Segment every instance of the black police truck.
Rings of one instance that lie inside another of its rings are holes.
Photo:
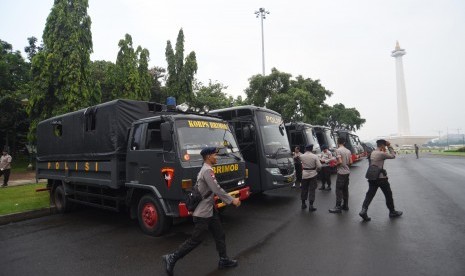
[[[293,152],[298,145],[300,152],[305,153],[305,146],[311,144],[313,145],[313,152],[317,154],[321,153],[320,145],[318,140],[313,126],[309,124],[301,122],[294,122],[290,123],[286,123],[286,130],[288,135],[288,139],[291,146],[291,149]]]
[[[50,191],[51,199],[59,212],[67,212],[77,203],[117,211],[126,208],[133,219],[137,217],[141,228],[147,234],[157,236],[162,234],[169,229],[173,217],[186,217],[190,215],[184,203],[185,195],[195,182],[203,162],[200,152],[203,147],[212,146],[220,148],[217,165],[213,168],[220,186],[233,196],[243,200],[249,196],[249,188],[245,186],[245,163],[239,151],[237,143],[226,122],[218,118],[203,115],[178,112],[175,104],[166,105],[150,102],[127,100],[115,100],[78,111],[51,118],[40,122],[37,129],[37,160],[36,173],[38,179],[48,179],[47,187]],[[225,205],[221,202],[217,202],[218,208]]]
[[[233,126],[236,137],[238,141],[240,150],[244,157],[246,164],[248,175],[246,183],[250,188],[252,193],[260,193],[265,191],[279,188],[289,186],[295,182],[295,178],[294,163],[287,138],[286,131],[281,115],[274,111],[264,108],[253,106],[239,106],[210,111],[210,114],[216,115],[230,123]]]

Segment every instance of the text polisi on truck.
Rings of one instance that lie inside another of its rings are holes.
[[[72,209],[73,205],[80,204],[116,211],[127,208],[132,219],[136,217],[143,232],[155,236],[161,235],[169,229],[174,217],[185,217],[190,216],[184,202],[185,196],[195,183],[203,161],[200,152],[202,148],[214,146],[219,148],[218,162],[214,169],[219,185],[230,194],[243,200],[249,197],[249,188],[245,186],[244,179],[246,175],[244,159],[239,151],[235,137],[226,122],[216,117],[186,112],[186,105],[176,106],[175,98],[169,97],[166,105],[150,102],[119,99],[48,119],[39,123],[37,129],[37,162],[36,171],[37,179],[46,179],[51,198],[58,212],[64,213]],[[218,200],[215,205],[219,208],[226,205]]]

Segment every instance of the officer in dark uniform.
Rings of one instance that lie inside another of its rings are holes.
[[[218,265],[219,269],[230,267],[234,267],[238,265],[237,260],[230,259],[226,253],[225,235],[217,211],[214,207],[214,195],[216,195],[226,204],[233,204],[238,208],[241,203],[238,198],[234,198],[227,193],[218,185],[212,166],[217,163],[216,155],[218,150],[214,147],[203,148],[201,152],[204,162],[197,178],[197,184],[200,192],[204,198],[199,204],[193,213],[194,229],[191,237],[187,240],[173,253],[162,256],[164,263],[164,268],[168,275],[172,275],[176,261],[182,258],[198,246],[206,237],[207,232],[210,231],[215,239],[216,247],[220,257]],[[210,195],[206,196],[210,191]]]

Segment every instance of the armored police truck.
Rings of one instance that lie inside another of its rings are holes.
[[[324,126],[314,126],[313,128],[315,132],[317,139],[321,146],[322,144],[326,145],[330,151],[334,152],[334,150],[338,147],[336,139],[330,127]]]
[[[213,168],[219,183],[223,189],[242,200],[249,196],[249,188],[245,186],[245,163],[239,151],[237,143],[226,122],[216,117],[178,112],[175,104],[165,105],[150,102],[126,100],[115,100],[78,111],[51,118],[40,122],[37,129],[37,165],[36,173],[38,179],[48,179],[47,187],[50,191],[51,199],[59,212],[67,212],[77,203],[116,211],[126,208],[132,218],[137,218],[142,229],[147,234],[157,236],[162,234],[169,229],[173,217],[186,217],[190,215],[184,203],[185,195],[195,182],[203,161],[200,152],[203,147],[212,146],[220,148],[217,165]],[[222,207],[225,203],[217,202],[217,207]]]
[[[281,115],[274,111],[264,108],[253,106],[240,106],[210,111],[210,114],[218,116],[227,121],[233,126],[240,150],[244,157],[246,164],[248,175],[246,183],[254,193],[260,193],[269,190],[289,186],[295,182],[295,178],[294,163],[287,138],[286,131]]]
[[[285,125],[288,136],[288,139],[291,146],[291,150],[294,151],[295,147],[299,147],[301,153],[305,152],[305,146],[311,144],[313,145],[313,152],[317,154],[321,153],[320,145],[318,140],[313,126],[309,124],[301,122],[294,122],[292,123],[288,123]]]
[[[338,129],[340,130],[336,130],[336,133],[337,137],[341,137],[345,139],[346,143],[345,142],[345,147],[351,151],[352,155],[352,159],[353,163],[354,163],[360,160],[361,158],[366,156],[366,153],[362,146],[358,136],[348,130],[342,129]]]

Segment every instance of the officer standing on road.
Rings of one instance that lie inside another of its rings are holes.
[[[338,147],[335,152],[337,160],[337,172],[336,187],[335,191],[336,195],[336,206],[328,211],[331,213],[340,213],[344,210],[349,211],[348,203],[349,193],[348,188],[350,171],[349,166],[352,164],[351,151],[344,147],[345,141],[344,137],[338,137]]]
[[[372,152],[370,158],[371,162],[370,164],[382,169],[378,179],[376,180],[369,180],[369,188],[366,194],[365,200],[362,205],[362,209],[359,214],[365,221],[369,221],[372,219],[367,215],[367,211],[370,204],[376,193],[378,188],[380,188],[384,194],[386,201],[386,205],[390,212],[389,215],[391,217],[399,217],[404,213],[395,210],[394,203],[390,186],[388,179],[387,174],[383,167],[384,165],[384,160],[389,159],[394,159],[396,155],[394,150],[391,146],[389,141],[382,139],[376,141],[377,145],[377,149]],[[386,152],[386,146],[387,148],[389,152]]]
[[[293,188],[297,186],[295,185],[298,184],[300,188],[301,187],[302,175],[302,163],[300,158],[302,154],[300,151],[300,147],[298,146],[296,146],[293,155],[295,168],[296,174],[296,181],[292,186]]]
[[[328,146],[323,144],[321,148],[322,150],[320,157],[320,160],[322,164],[321,177],[321,186],[319,190],[325,190],[325,183],[327,186],[326,190],[330,191],[331,189],[331,168],[329,165],[333,157],[332,153],[328,150]]]
[[[9,179],[11,168],[12,157],[9,155],[7,149],[5,148],[2,153],[2,155],[0,158],[0,176],[4,175],[3,176],[3,185],[0,187],[7,187]]]
[[[414,147],[417,160],[419,157],[419,148],[417,144],[414,144]]]
[[[306,209],[307,207],[306,203],[307,195],[309,200],[309,211],[315,211],[317,210],[313,205],[315,198],[315,191],[317,187],[317,178],[318,172],[322,166],[318,156],[313,153],[313,144],[305,146],[305,153],[302,155],[300,157],[302,164],[302,186],[301,195],[302,205],[302,209]]]
[[[218,268],[221,269],[229,267],[234,267],[238,265],[237,260],[230,259],[226,253],[225,235],[218,215],[218,211],[214,208],[214,196],[216,195],[226,204],[233,204],[238,208],[241,203],[238,198],[234,198],[227,193],[218,185],[212,166],[217,163],[216,155],[218,150],[213,146],[202,149],[201,153],[204,163],[198,175],[197,180],[198,187],[200,192],[204,198],[199,204],[193,213],[194,229],[191,237],[182,244],[174,253],[163,255],[164,267],[168,275],[173,275],[175,263],[194,249],[205,239],[208,231],[212,233],[215,240],[217,250],[219,254],[219,258]],[[211,191],[212,192],[209,196],[205,196]]]

